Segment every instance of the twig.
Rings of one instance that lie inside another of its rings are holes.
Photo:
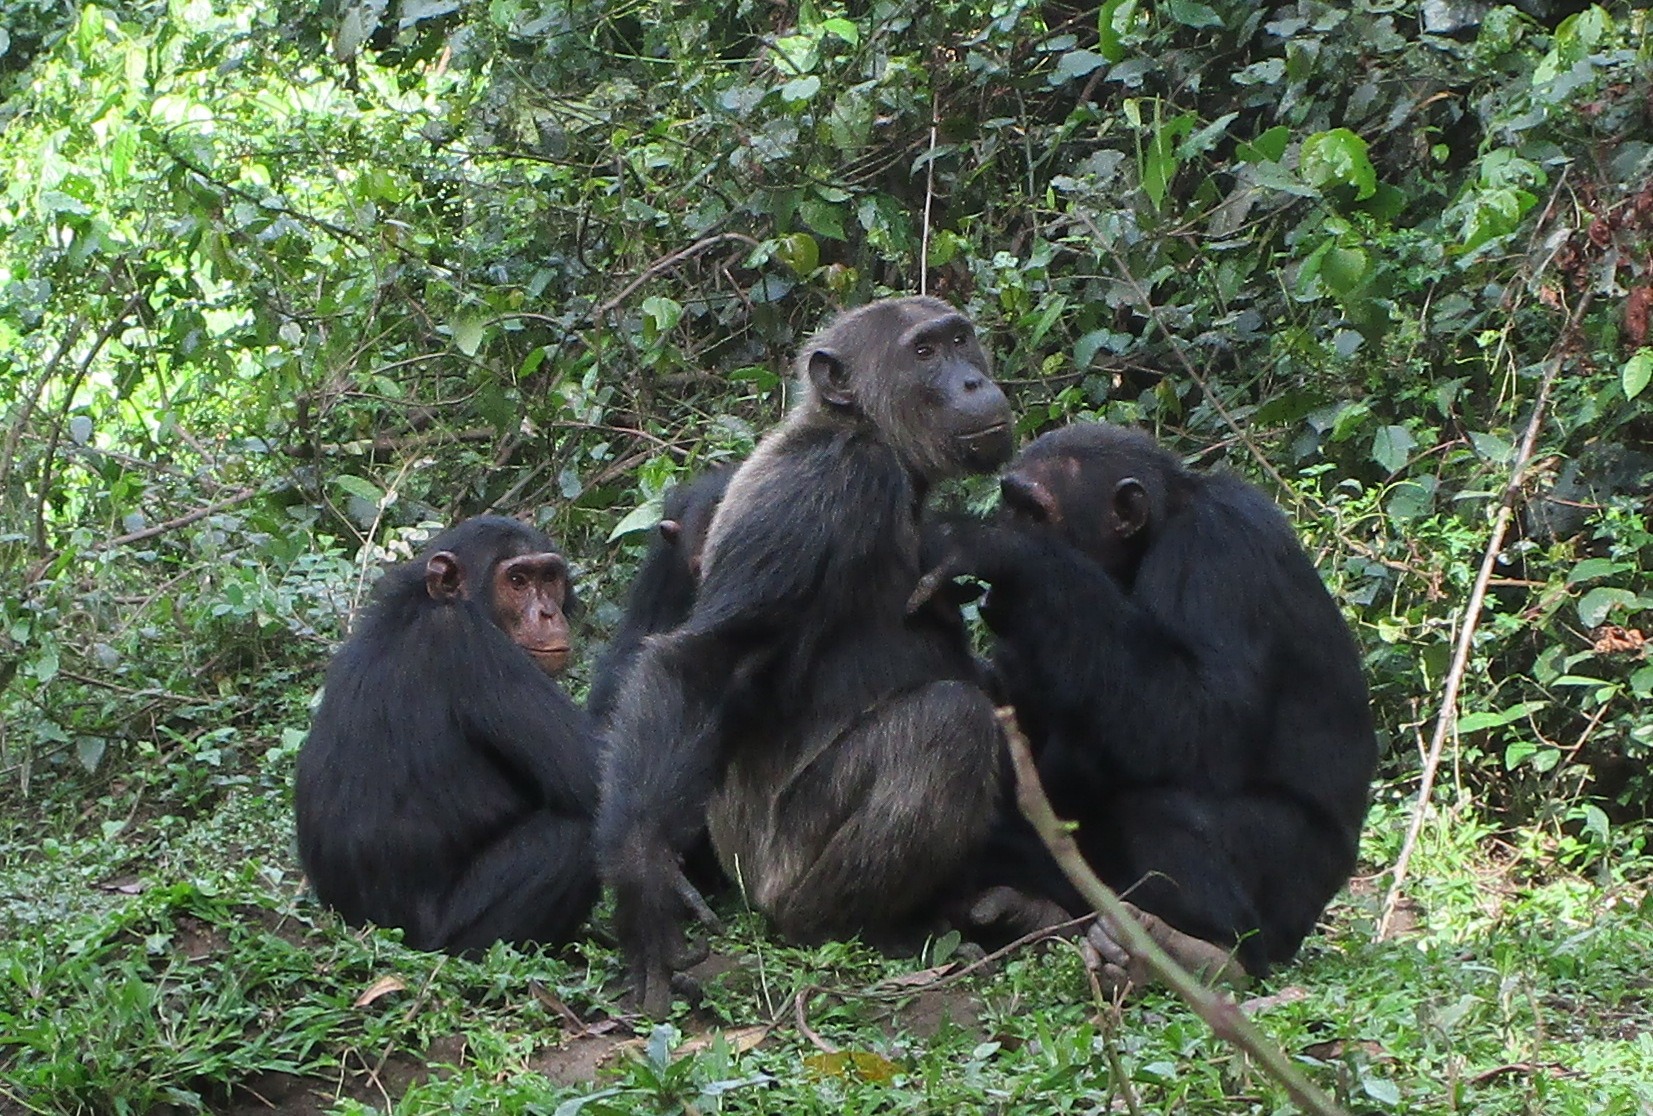
[[[939,90],[932,90],[932,110],[929,133],[929,145],[926,166],[926,179],[921,241],[919,294],[928,295],[927,276],[928,250],[930,241],[932,206],[934,195],[934,174],[935,156],[938,138]]]
[[[804,998],[812,989],[806,988],[798,991],[794,998],[794,1013],[796,1026],[801,1034],[814,1045],[825,1053],[832,1054],[838,1053],[840,1048],[823,1038],[809,1026],[805,1013]]]
[[[188,525],[248,501],[263,493],[264,488],[248,488],[217,502],[184,515],[144,529],[115,537],[89,549],[93,552],[99,552],[151,538]]]
[[[744,243],[753,248],[761,247],[761,242],[746,234],[735,232],[724,232],[703,238],[679,250],[657,260],[622,288],[617,294],[594,309],[587,317],[588,321],[596,322],[621,305],[639,288],[657,275],[684,260],[718,244],[733,241]]]
[[[1015,768],[1017,801],[1022,814],[1031,823],[1069,881],[1095,910],[1108,918],[1130,952],[1144,961],[1148,970],[1185,1002],[1218,1036],[1252,1057],[1305,1111],[1320,1116],[1345,1116],[1343,1110],[1289,1061],[1285,1053],[1267,1039],[1228,995],[1213,991],[1174,961],[1134,918],[1121,899],[1097,877],[1083,857],[1068,827],[1055,814],[1040,782],[1027,738],[1020,729],[1013,710],[1006,707],[997,712]]]
[[[1563,363],[1566,350],[1592,300],[1591,292],[1584,293],[1553,346],[1519,450],[1512,465],[1510,478],[1504,489],[1480,567],[1464,612],[1461,627],[1422,771],[1416,804],[1393,873],[1391,885],[1385,898],[1376,933],[1377,941],[1387,940],[1402,892],[1412,855],[1423,824],[1447,734],[1456,722],[1457,702],[1488,585],[1510,523],[1543,418],[1552,387]]]

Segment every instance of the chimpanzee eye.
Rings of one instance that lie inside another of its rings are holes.
[[[914,348],[915,355],[921,359],[927,359],[933,355],[935,351],[933,345],[926,343],[921,343]]]
[[[953,337],[953,344],[957,346],[962,346],[968,341],[968,334],[962,331]]]
[[[527,578],[520,572],[513,572],[510,576],[510,581],[513,586],[520,589],[527,585]]]

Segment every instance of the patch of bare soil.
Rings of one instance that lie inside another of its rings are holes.
[[[326,1078],[271,1072],[256,1074],[235,1086],[226,1097],[209,1099],[208,1110],[222,1116],[318,1116],[333,1109],[340,1099],[349,1098],[375,1108],[390,1104],[414,1087],[463,1065],[466,1049],[463,1037],[452,1036],[434,1041],[422,1059],[397,1054],[374,1066],[358,1064],[340,1077]]]

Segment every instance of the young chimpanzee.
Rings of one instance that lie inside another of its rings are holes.
[[[585,709],[597,722],[605,721],[614,708],[618,693],[646,637],[672,629],[687,619],[694,602],[700,578],[703,551],[713,517],[735,470],[733,465],[717,466],[666,492],[656,536],[630,588],[621,624],[597,665]]]
[[[733,476],[706,541],[701,587],[687,622],[645,642],[612,719],[597,834],[600,863],[616,894],[616,920],[645,1011],[658,1015],[669,1005],[671,969],[684,963],[682,854],[705,823],[725,870],[786,935],[804,940],[863,930],[892,944],[926,916],[990,829],[997,796],[1000,735],[956,610],[939,603],[909,618],[904,606],[921,573],[917,515],[933,480],[1002,465],[1011,451],[1010,411],[968,318],[937,299],[920,297],[883,300],[843,314],[805,347],[799,358],[800,402]]]
[[[400,927],[412,947],[462,952],[499,941],[552,943],[567,940],[587,916],[599,890],[590,843],[597,798],[597,763],[591,723],[551,677],[566,666],[571,648],[566,615],[576,604],[566,562],[546,535],[509,518],[478,516],[444,532],[430,542],[419,559],[390,568],[375,589],[373,606],[328,669],[325,693],[298,761],[294,798],[301,860],[319,899],[351,922]]]
[[[947,558],[921,585],[915,604],[944,577],[966,573],[990,583],[982,614],[998,638],[993,663],[1034,749],[1040,774],[1058,816],[1078,822],[1077,842],[1098,875],[1150,916],[1149,926],[1230,949],[1253,976],[1289,959],[1354,866],[1377,751],[1359,655],[1350,632],[1283,514],[1261,491],[1233,476],[1193,474],[1143,432],[1098,423],[1057,430],[1029,444],[1002,478],[1003,509],[994,524],[945,524]],[[1077,912],[1089,910],[1012,807],[988,858],[992,880]],[[1091,940],[1111,964],[1124,964],[1124,951],[1103,927]],[[1002,890],[985,908],[1004,913]]]

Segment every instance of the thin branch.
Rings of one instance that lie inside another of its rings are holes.
[[[651,279],[682,261],[719,244],[733,241],[743,243],[755,249],[762,246],[759,241],[747,234],[735,232],[724,232],[703,238],[650,264],[645,270],[628,283],[614,296],[597,307],[586,317],[593,323],[601,319],[624,303],[635,291]]]
[[[926,179],[921,242],[919,294],[928,295],[927,274],[928,254],[932,224],[932,207],[934,196],[934,171],[939,122],[939,90],[932,90],[932,111],[929,132],[929,144],[926,165]]]
[[[1143,959],[1149,971],[1185,1002],[1220,1037],[1252,1057],[1268,1075],[1281,1084],[1299,1107],[1316,1116],[1347,1116],[1335,1101],[1305,1077],[1278,1048],[1244,1014],[1231,997],[1208,987],[1174,961],[1134,918],[1120,897],[1101,881],[1087,864],[1066,824],[1057,818],[1040,782],[1028,742],[1010,708],[997,710],[1015,768],[1017,804],[1051,853],[1066,877],[1094,909],[1108,918],[1132,954]]]
[[[1417,798],[1407,832],[1394,868],[1391,885],[1386,895],[1376,933],[1377,941],[1387,939],[1406,879],[1411,858],[1426,815],[1446,736],[1456,721],[1457,701],[1488,586],[1508,529],[1556,377],[1564,362],[1565,352],[1593,298],[1588,291],[1581,298],[1553,346],[1528,423],[1501,499],[1483,558],[1463,615],[1459,634],[1423,768]]]
[[[149,539],[193,523],[248,501],[263,493],[264,488],[249,488],[240,491],[224,499],[176,518],[133,532],[110,539],[91,548],[91,552],[99,552]]]

